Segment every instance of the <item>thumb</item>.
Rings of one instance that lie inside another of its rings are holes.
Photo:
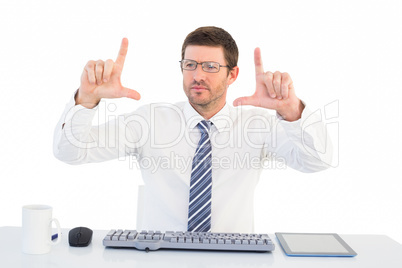
[[[233,104],[234,106],[245,105],[249,105],[258,106],[258,100],[252,96],[244,96],[246,97],[241,97],[234,100]]]
[[[141,97],[141,95],[136,91],[135,90],[124,87],[123,88],[123,97],[131,98],[132,99],[139,100]]]

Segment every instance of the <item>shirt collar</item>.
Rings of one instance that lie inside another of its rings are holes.
[[[224,107],[210,119],[210,120],[219,132],[222,132],[225,128],[229,126],[230,120],[229,114],[230,116],[229,107],[227,103],[226,103]],[[183,111],[186,122],[187,127],[191,130],[195,128],[200,121],[205,120],[191,105],[188,101],[187,101],[184,106],[184,107]]]

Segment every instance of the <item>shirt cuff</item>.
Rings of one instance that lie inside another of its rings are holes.
[[[307,114],[310,114],[310,112],[305,102],[301,100],[304,106],[304,108],[302,112],[301,118],[297,120],[291,122],[286,120],[277,112],[276,113],[276,117],[282,122],[280,123],[284,123],[292,125],[300,125],[300,122],[304,120],[303,119],[307,117]]]
[[[98,108],[98,106],[93,107],[95,108],[89,109],[81,105],[76,105],[75,102],[75,96],[78,90],[76,90],[70,99],[69,103],[66,106],[65,110],[64,123],[71,121],[74,117],[75,122],[87,122],[88,120],[92,120],[92,119],[96,112]]]
[[[316,112],[318,111],[312,112],[306,104],[306,103],[302,101],[305,107],[302,113],[301,118],[295,121],[290,122],[285,120],[277,113],[277,118],[279,121],[279,123],[285,131],[288,137],[292,140],[297,140],[301,139],[304,131],[306,131],[306,128],[311,129],[310,131],[315,131],[313,130],[321,124],[315,126],[315,123],[322,122],[321,117],[319,113]],[[314,125],[315,127],[309,128],[310,125]]]

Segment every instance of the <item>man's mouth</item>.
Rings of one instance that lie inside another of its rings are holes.
[[[195,86],[191,87],[191,89],[197,92],[200,91],[209,90],[205,87],[201,86]]]

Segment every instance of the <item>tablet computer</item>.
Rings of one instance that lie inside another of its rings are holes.
[[[353,257],[357,255],[357,254],[338,234],[334,233],[289,233],[277,232],[276,235],[278,240],[286,255],[291,256],[304,256],[327,257]]]

